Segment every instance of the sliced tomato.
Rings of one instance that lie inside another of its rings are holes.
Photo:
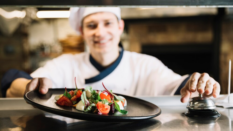
[[[103,104],[102,102],[98,102],[96,105],[97,108],[100,114],[104,114],[105,115],[109,113],[110,111],[110,106],[108,105]]]
[[[111,101],[111,95],[106,91],[104,91],[100,93],[100,96],[101,100],[105,99],[109,101],[110,103]]]
[[[82,93],[82,90],[78,90],[76,94],[77,98],[81,97]]]
[[[74,96],[74,91],[72,90],[70,92],[69,90],[69,94],[72,96],[70,97]]]
[[[78,97],[77,96],[73,96],[71,99],[71,101],[77,101]]]
[[[73,101],[78,101],[76,100],[80,98],[82,94],[82,90],[78,90],[76,93],[76,95],[75,95],[70,99]]]
[[[61,97],[61,99],[60,97],[56,103],[57,104],[61,106],[72,106],[73,105],[71,100],[64,96]]]
[[[124,98],[122,102],[121,100],[122,105],[124,106],[126,101]]]
[[[124,102],[121,101],[121,102],[124,108]]]

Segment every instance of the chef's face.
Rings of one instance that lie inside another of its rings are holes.
[[[89,47],[91,52],[98,53],[102,53],[102,54],[111,52],[114,50],[118,50],[118,46],[120,39],[120,35],[122,34],[124,26],[124,24],[123,20],[121,20],[119,21],[116,16],[112,13],[106,12],[98,12],[100,13],[96,13],[86,16],[83,20],[83,25],[81,29],[82,35],[85,41]]]

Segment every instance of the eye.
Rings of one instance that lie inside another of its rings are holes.
[[[90,29],[95,29],[97,26],[97,24],[91,23],[90,23],[85,26]]]
[[[105,26],[109,26],[112,25],[112,22],[108,21],[106,23],[105,21]]]

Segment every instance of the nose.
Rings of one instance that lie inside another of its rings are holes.
[[[105,36],[106,32],[106,30],[103,24],[98,24],[98,26],[96,28],[95,32],[95,36],[101,38]]]

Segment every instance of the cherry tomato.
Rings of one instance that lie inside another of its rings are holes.
[[[101,100],[105,99],[109,101],[110,103],[111,101],[111,95],[106,91],[104,91],[100,93],[100,96]]]
[[[78,90],[76,94],[76,95],[78,98],[81,97],[82,93],[82,90]]]
[[[70,92],[69,90],[69,94],[72,96],[70,97],[74,96],[74,91],[72,90]]]
[[[104,114],[105,115],[109,113],[110,111],[110,106],[108,105],[103,104],[102,102],[98,102],[96,105],[97,108],[100,114]]]
[[[71,100],[68,98],[64,96],[60,97],[62,98],[59,98],[57,102],[55,103],[61,106],[72,106],[73,105]]]
[[[77,101],[78,97],[77,96],[73,96],[71,99],[71,101]]]
[[[78,98],[79,100],[80,96],[81,98],[82,92],[81,90],[78,90],[76,94],[77,95],[75,95],[70,99],[73,101],[77,101]]]

